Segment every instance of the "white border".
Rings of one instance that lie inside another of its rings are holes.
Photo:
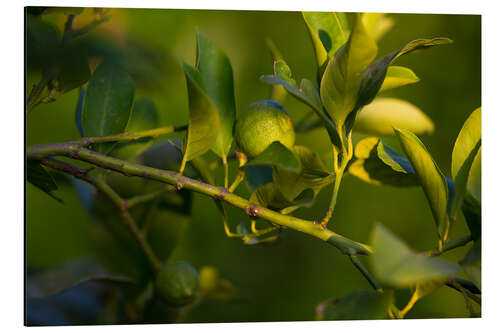
[[[483,126],[483,176],[487,181],[483,183],[483,288],[486,292],[483,297],[483,319],[466,319],[391,321],[320,322],[283,322],[279,323],[183,325],[114,326],[72,327],[73,331],[108,331],[117,330],[131,332],[139,328],[151,331],[187,331],[202,330],[206,332],[242,332],[260,330],[302,331],[306,329],[326,331],[358,331],[380,332],[397,331],[412,332],[452,330],[456,332],[491,331],[493,327],[499,327],[499,281],[498,238],[500,234],[500,220],[497,212],[499,193],[498,166],[500,113],[498,85],[500,56],[499,41],[499,13],[494,1],[438,1],[434,0],[402,1],[371,0],[359,1],[321,1],[317,0],[297,1],[265,1],[257,0],[241,2],[213,0],[207,1],[99,0],[77,1],[73,0],[61,1],[40,1],[2,2],[2,70],[1,90],[2,101],[1,116],[2,154],[1,173],[4,186],[1,191],[1,259],[0,308],[1,317],[0,325],[10,327],[9,331],[23,329],[23,213],[24,209],[23,192],[24,175],[23,170],[23,100],[24,96],[23,77],[24,70],[23,55],[23,5],[85,6],[155,8],[243,9],[252,10],[321,10],[412,13],[427,13],[482,14],[483,50],[482,62]],[[49,327],[40,330],[67,330],[67,327],[59,328]]]

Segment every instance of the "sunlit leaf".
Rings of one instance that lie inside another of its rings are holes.
[[[293,202],[305,189],[312,189],[316,195],[325,186],[331,183],[334,177],[329,174],[328,170],[320,158],[319,155],[308,148],[303,146],[295,146],[292,150],[296,156],[300,161],[302,168],[300,172],[296,172],[281,168],[273,168],[273,179],[279,190],[288,201]]]
[[[39,161],[33,160],[26,160],[26,180],[33,185],[41,190],[46,193],[57,201],[62,202],[53,192],[59,188],[51,175],[50,175],[40,163]]]
[[[187,135],[184,145],[184,153],[181,171],[185,163],[205,153],[212,148],[218,138],[220,123],[219,114],[215,105],[205,93],[202,87],[202,80],[200,74],[197,70],[184,63],[183,67],[186,79],[188,89],[189,105],[189,117]]]
[[[358,93],[363,75],[366,69],[375,57],[377,52],[377,45],[365,29],[359,15],[357,13],[351,34],[347,42],[336,52],[334,57],[331,57],[321,80],[320,93],[322,102],[327,111],[334,120],[337,126],[342,126],[350,113],[355,109],[358,98]]]
[[[452,161],[451,170],[456,189],[456,196],[453,213],[454,215],[461,206],[468,189],[469,178],[474,177],[479,170],[479,177],[474,179],[479,179],[479,196],[480,194],[480,156],[478,164],[479,168],[475,170],[473,175],[472,167],[477,154],[481,146],[481,108],[477,108],[468,118],[463,125],[461,130],[455,142],[452,154]]]
[[[439,238],[443,237],[445,230],[448,208],[448,185],[445,177],[422,142],[412,133],[403,129],[395,129],[397,135],[407,156],[413,167],[419,179],[432,211],[438,231]]]
[[[429,257],[424,254],[419,254],[410,249],[407,245],[381,224],[377,224],[372,232],[371,239],[371,244],[373,247],[373,253],[370,257],[374,274],[377,279],[383,284],[399,288],[414,287],[418,284],[452,277],[459,272],[459,267],[438,257]]]
[[[412,70],[408,68],[400,66],[389,66],[385,77],[381,87],[379,93],[392,89],[419,82],[420,80]]]
[[[328,300],[318,305],[316,309],[316,320],[364,320],[387,319],[389,307],[394,303],[394,296],[392,291],[381,292],[373,291],[357,291],[341,298]]]
[[[419,180],[409,161],[384,144],[380,139],[372,137],[366,138],[358,142],[355,149],[355,161],[349,167],[348,172],[366,182],[377,185],[406,186],[415,186],[420,184]]]
[[[316,56],[318,68],[322,68],[329,58],[333,56],[338,49],[345,43],[348,37],[346,30],[346,21],[343,13],[319,12],[302,12],[303,17],[309,32],[310,37],[312,41]]]
[[[86,258],[85,259],[77,260],[65,265],[53,269],[49,269],[36,274],[27,280],[26,288],[27,296],[34,298],[50,296],[71,288],[88,281],[94,281],[98,280],[105,281],[123,283],[135,283],[130,278],[119,274],[111,273],[101,264],[94,259]]]
[[[478,288],[481,289],[481,241],[474,241],[474,244],[463,259],[460,262],[460,264],[464,270],[467,275]]]
[[[212,148],[215,153],[221,157],[226,156],[229,152],[233,140],[232,133],[236,109],[235,104],[233,80],[233,73],[231,64],[225,53],[199,32],[197,33],[197,63],[196,67],[200,74],[201,81],[200,85],[206,94],[208,95],[215,105],[219,114],[220,122],[220,130],[214,147]]]
[[[362,108],[357,117],[354,130],[363,133],[379,135],[390,135],[394,134],[393,127],[405,129],[417,134],[431,134],[434,130],[434,124],[431,119],[416,106],[406,101],[395,98],[377,98],[370,104]]]
[[[306,206],[310,206],[314,198],[314,191],[310,189],[306,189],[295,198],[293,200],[289,200],[282,194],[274,183],[270,182],[255,188],[250,197],[249,202],[260,207],[268,207],[272,209],[282,211],[282,213],[287,214],[298,208]]]
[[[392,18],[388,17],[383,13],[363,13],[362,16],[363,22],[365,25],[366,29],[372,36],[377,41],[383,37],[394,25],[394,21]]]
[[[445,277],[444,279],[440,279],[434,280],[418,283],[417,284],[415,288],[415,296],[418,300],[432,293],[444,285],[447,279]]]
[[[249,161],[244,167],[253,166],[275,166],[289,171],[296,172],[300,172],[301,168],[300,162],[294,154],[294,153],[278,141],[274,142],[268,147],[259,155],[255,158]]]
[[[356,104],[356,106],[346,122],[346,130],[348,133],[353,126],[358,112],[360,108],[372,102],[375,97],[378,93],[385,79],[389,66],[394,60],[403,55],[418,50],[440,45],[452,43],[452,40],[445,38],[434,38],[432,39],[418,39],[408,43],[399,49],[391,53],[372,63],[366,70],[363,75],[359,88]]]
[[[82,118],[82,124],[83,132],[86,137],[101,136],[122,133],[125,129],[129,120],[135,91],[135,85],[129,74],[120,66],[110,62],[102,62],[94,72],[88,84]],[[104,153],[108,152],[113,144],[101,144],[94,147],[98,151]]]

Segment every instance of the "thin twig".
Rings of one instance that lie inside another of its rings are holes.
[[[46,166],[51,168],[71,175],[86,182],[91,184],[108,197],[117,207],[120,210],[123,221],[127,226],[142,249],[146,257],[150,263],[154,272],[158,273],[161,268],[161,261],[157,258],[149,244],[139,229],[136,222],[130,214],[127,209],[126,201],[121,198],[109,185],[97,178],[89,174],[87,169],[76,167],[69,163],[53,159],[45,159],[40,162]]]

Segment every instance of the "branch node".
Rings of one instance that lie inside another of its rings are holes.
[[[255,206],[251,204],[245,209],[246,214],[253,217],[256,217],[259,211],[258,207]]]

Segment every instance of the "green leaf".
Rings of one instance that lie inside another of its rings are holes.
[[[334,57],[331,57],[321,80],[320,95],[324,106],[339,128],[342,127],[347,117],[355,108],[357,104],[358,94],[363,74],[376,55],[377,51],[377,46],[375,42],[365,29],[358,13],[355,20],[352,32],[347,42],[336,52]]]
[[[156,108],[153,102],[149,98],[143,97],[135,100],[132,110],[131,116],[126,128],[126,132],[131,133],[157,128],[159,123],[159,116]],[[140,154],[150,147],[153,142],[152,138],[141,138],[141,139],[125,143],[118,143],[113,150],[113,156],[123,159],[130,159]]]
[[[355,149],[355,161],[349,167],[348,172],[353,175],[366,182],[376,185],[388,185],[401,187],[410,186],[415,186],[421,184],[408,160],[398,154],[393,150],[387,146],[378,138],[370,137],[359,141]]]
[[[347,27],[345,23],[346,21],[343,13],[319,12],[302,12],[303,17],[309,32],[310,37],[312,41],[316,56],[318,68],[322,68],[329,58],[333,56],[338,49],[346,42],[348,36],[346,30]]]
[[[94,259],[90,258],[77,260],[53,269],[43,271],[27,279],[26,290],[27,296],[31,298],[37,298],[50,296],[69,289],[88,281],[94,281],[99,280],[104,281],[124,283],[135,283],[130,278],[119,274],[110,273],[105,267]]]
[[[286,214],[290,213],[298,208],[311,205],[314,198],[314,192],[310,189],[306,189],[302,192],[293,200],[287,200],[274,183],[270,182],[255,188],[250,197],[249,202],[260,207],[268,207],[272,209],[281,211],[281,213]]]
[[[244,165],[243,167],[254,166],[275,166],[293,172],[300,172],[301,168],[300,162],[294,154],[294,153],[278,141],[274,142],[259,155]]]
[[[377,41],[383,37],[394,25],[394,20],[388,17],[383,13],[362,13],[362,19],[366,29],[372,36]]]
[[[438,257],[429,257],[423,254],[416,253],[411,249],[402,241],[381,224],[377,224],[374,229],[371,236],[371,244],[373,247],[373,255],[370,257],[374,274],[381,283],[398,288],[414,287],[419,284],[452,277],[459,272],[459,267]]]
[[[125,129],[129,120],[135,91],[135,85],[129,74],[121,67],[113,63],[105,61],[98,66],[89,80],[82,117],[82,125],[84,136],[88,137],[101,136],[122,133]],[[101,144],[95,146],[96,151],[103,153],[107,153],[114,144]]]
[[[379,135],[394,135],[393,127],[403,128],[417,134],[431,134],[434,130],[434,124],[431,119],[416,106],[406,101],[395,98],[377,98],[374,102],[362,108],[357,117],[354,130],[363,133]]]
[[[477,287],[481,290],[481,241],[474,241],[474,244],[463,259],[460,262],[460,264],[464,270],[467,275]]]
[[[200,85],[205,93],[212,100],[216,107],[219,114],[220,122],[220,130],[215,144],[212,149],[219,157],[227,156],[230,150],[233,139],[232,133],[236,110],[235,103],[233,80],[233,73],[230,61],[224,52],[216,46],[199,32],[197,33],[197,56],[196,67],[200,74],[201,81]]]
[[[34,160],[26,160],[26,180],[30,183],[44,192],[56,200],[62,202],[53,192],[58,189],[58,187],[53,178],[38,161]]]
[[[355,110],[350,116],[350,118],[346,125],[346,130],[348,133],[354,124],[357,112],[363,106],[371,103],[381,88],[386,76],[390,64],[396,59],[402,55],[418,50],[440,45],[452,43],[452,40],[445,38],[434,38],[432,39],[418,39],[408,43],[399,49],[391,53],[372,63],[366,70],[363,75],[359,89]]]
[[[250,192],[252,192],[258,187],[267,183],[272,182],[273,178],[272,177],[272,167],[264,166],[246,166],[245,177],[246,183]]]
[[[472,175],[472,167],[477,154],[481,146],[481,109],[480,107],[473,111],[463,125],[457,138],[453,149],[452,156],[451,172],[456,189],[456,195],[452,214],[455,215],[457,210],[460,208],[467,193],[469,179]],[[480,180],[480,156],[479,158],[479,182]],[[480,185],[479,187],[479,194],[480,192]]]
[[[419,179],[432,211],[438,231],[438,234],[441,240],[445,231],[448,207],[448,185],[445,177],[422,142],[412,133],[406,130],[399,129],[395,129],[397,135],[407,156],[413,167]]]
[[[84,136],[82,124],[82,116],[83,108],[85,97],[85,90],[82,86],[80,89],[75,112],[75,123],[78,131],[81,137],[83,137]]]
[[[283,86],[277,85],[273,85],[271,88],[270,99],[278,102],[282,105],[286,97],[286,91]],[[271,54],[272,60],[273,58],[273,65],[276,61],[280,60],[284,60],[280,52],[275,44],[271,39],[267,38],[266,40],[266,44]]]
[[[203,89],[201,75],[197,70],[184,63],[183,66],[187,84],[189,101],[189,117],[187,135],[184,145],[184,152],[183,161],[181,167],[181,172],[184,169],[185,163],[203,154],[212,148],[218,138],[220,125],[220,119],[219,114],[215,105],[209,97],[205,93]]]
[[[332,182],[334,177],[329,174],[328,170],[320,158],[319,155],[308,148],[303,146],[296,146],[291,149],[295,155],[299,160],[302,167],[300,173],[277,167],[273,168],[273,179],[279,190],[287,201],[293,202],[305,189],[312,189],[315,197],[321,189]]]
[[[444,285],[447,279],[446,278],[444,279],[440,279],[434,280],[418,283],[417,284],[415,288],[415,296],[417,300],[421,299],[426,296],[432,293]]]
[[[357,291],[341,298],[328,300],[318,305],[316,309],[316,320],[364,320],[387,319],[389,308],[394,303],[394,296],[392,291],[383,292],[371,291]]]
[[[412,70],[408,68],[400,66],[389,66],[381,87],[378,93],[380,93],[392,89],[419,82],[420,80]]]
[[[482,149],[480,146],[472,164],[467,182],[467,193],[473,197],[480,206],[481,204],[481,153]]]

